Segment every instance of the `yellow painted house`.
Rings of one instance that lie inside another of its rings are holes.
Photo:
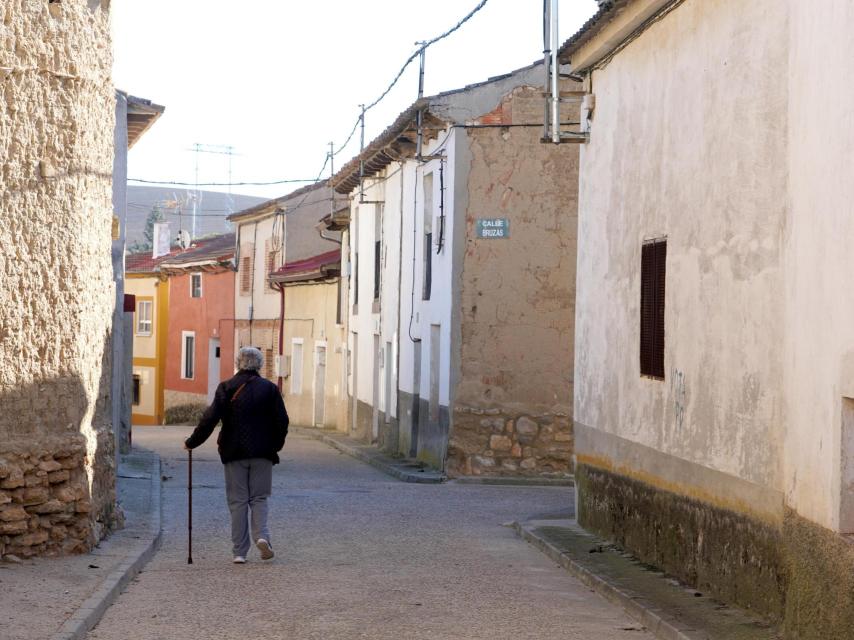
[[[132,367],[133,383],[132,406],[132,423],[136,425],[163,425],[164,413],[164,387],[166,360],[169,296],[169,281],[158,272],[158,264],[169,257],[169,254],[154,259],[150,250],[149,252],[126,255],[126,272],[125,293],[134,296],[133,339],[133,360]]]

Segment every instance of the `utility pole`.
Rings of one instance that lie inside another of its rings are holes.
[[[365,116],[366,110],[364,104],[359,105],[361,109],[360,122],[361,131],[360,136],[360,204],[364,202],[364,160],[361,154],[364,152],[365,140]]]
[[[330,171],[330,180],[334,175],[334,142],[330,141],[329,145],[330,149],[329,151]],[[334,216],[335,210],[335,192],[333,188],[330,208],[330,212],[332,216]]]
[[[427,42],[420,41],[415,43],[418,46],[420,46],[419,55],[419,72],[418,95],[418,100],[422,100],[424,93],[425,59]],[[423,108],[419,108],[417,115],[417,158],[419,162],[422,158],[423,138]]]

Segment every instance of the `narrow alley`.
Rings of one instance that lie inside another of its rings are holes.
[[[570,488],[461,485],[418,485],[399,482],[312,439],[297,435],[289,436],[280,465],[275,468],[271,518],[276,559],[263,563],[254,548],[246,565],[232,565],[222,467],[212,438],[194,454],[194,564],[187,565],[187,463],[181,443],[190,430],[185,427],[154,427],[135,430],[135,443],[154,450],[162,457],[164,481],[163,544],[157,555],[110,609],[89,636],[93,640],[179,640],[183,638],[441,638],[560,638],[594,640],[652,638],[622,611],[588,589],[519,538],[504,523],[521,518],[566,515],[574,500]]]

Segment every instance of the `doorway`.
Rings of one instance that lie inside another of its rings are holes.
[[[207,397],[208,403],[212,402],[214,398],[216,390],[221,380],[220,375],[221,351],[221,344],[219,338],[210,338],[209,343],[208,374],[208,382]]]
[[[380,335],[374,335],[373,354],[373,378],[372,401],[372,424],[371,443],[377,442],[379,435],[379,425],[380,375],[382,362],[380,348]]]
[[[325,423],[325,388],[326,366],[326,345],[317,345],[315,353],[314,405],[313,424],[317,427],[323,427]]]
[[[351,353],[352,386],[351,407],[351,433],[355,435],[358,431],[358,351],[358,333],[352,332],[353,347]]]

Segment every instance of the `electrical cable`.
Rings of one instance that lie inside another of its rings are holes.
[[[194,187],[209,186],[272,186],[281,184],[318,182],[330,160],[341,153],[352,140],[358,128],[362,118],[361,113],[343,144],[326,155],[326,160],[316,179],[290,179],[271,181],[193,183],[174,181],[162,181],[131,178],[126,181],[144,184],[167,185]],[[378,105],[391,91],[397,84],[410,64],[417,58],[430,46],[448,37],[457,31],[465,24],[487,4],[488,0],[481,0],[473,9],[448,30],[424,42],[409,56],[386,89],[375,100],[365,107],[363,113],[365,113]],[[292,211],[301,207],[305,200],[303,199]]]
[[[176,181],[164,181],[128,178],[128,182],[133,182],[147,184],[187,186],[197,187],[195,186],[268,186],[291,183],[307,183],[317,181],[310,179],[290,179],[273,181],[259,182],[226,182],[192,183]]]
[[[452,27],[441,34],[423,43],[408,57],[391,82],[378,98],[364,108],[364,114],[378,105],[391,91],[399,81],[410,64],[425,50],[432,45],[448,37],[458,30],[486,5],[489,0],[482,0],[468,14],[461,19]],[[343,151],[352,139],[359,126],[362,116],[360,115],[357,119],[351,131],[346,140],[334,153],[336,156]]]

